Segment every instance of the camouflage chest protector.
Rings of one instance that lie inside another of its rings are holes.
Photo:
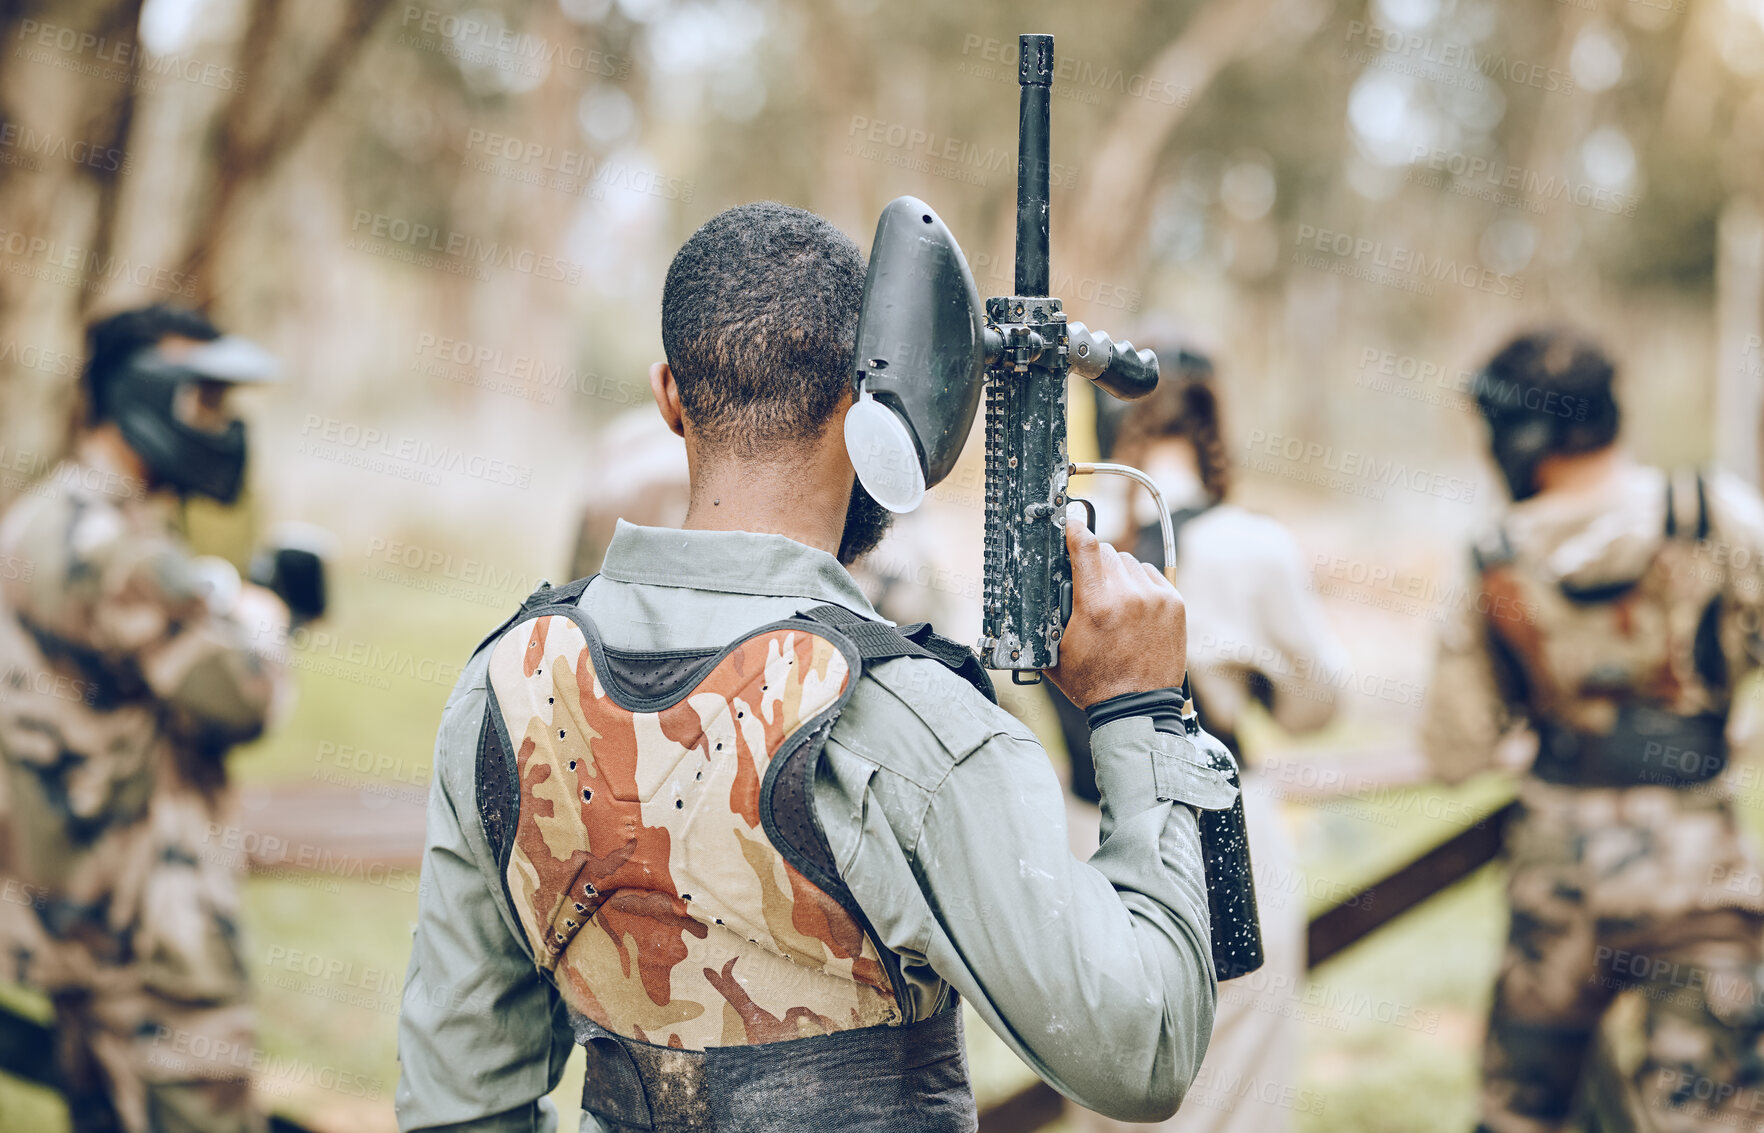
[[[1476,551],[1493,646],[1529,709],[1540,744],[1531,773],[1549,782],[1579,787],[1692,786],[1714,779],[1727,765],[1725,730],[1730,698],[1728,658],[1748,648],[1727,604],[1739,601],[1726,570],[1716,566],[1704,549],[1711,532],[1702,476],[1685,473],[1667,477],[1664,537],[1659,550],[1639,577],[1593,588],[1574,588],[1514,551],[1503,529],[1493,544]]]
[[[992,693],[984,672],[965,650],[916,626],[898,630],[827,605],[757,629],[719,650],[636,653],[608,647],[577,601],[588,579],[558,589],[543,587],[489,641],[489,699],[478,752],[478,808],[510,905],[542,973],[557,986],[588,1057],[583,1106],[610,1129],[732,1133],[871,1128],[939,1133],[976,1127],[957,1010],[907,1025],[898,957],[881,944],[842,879],[813,811],[810,789],[823,744],[868,662],[909,655],[936,658]]]

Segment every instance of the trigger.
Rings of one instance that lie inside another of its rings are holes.
[[[1087,515],[1087,526],[1092,534],[1096,534],[1097,517],[1093,502],[1085,498],[1073,496],[1069,498],[1071,502],[1080,504],[1085,508]]]

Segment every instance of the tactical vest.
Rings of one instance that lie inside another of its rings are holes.
[[[1540,742],[1532,773],[1546,781],[1577,786],[1692,786],[1715,778],[1726,766],[1725,728],[1731,693],[1727,657],[1742,649],[1732,617],[1724,617],[1725,604],[1734,600],[1729,570],[1706,552],[1710,526],[1703,478],[1687,474],[1667,476],[1664,542],[1640,577],[1594,588],[1578,588],[1549,575],[1533,557],[1513,549],[1504,529],[1476,555],[1490,640],[1504,673],[1514,679]]]
[[[726,1133],[867,1128],[945,1132],[976,1127],[957,1010],[908,1025],[899,957],[882,943],[840,876],[812,805],[811,788],[823,745],[867,663],[902,656],[929,657],[955,669],[991,698],[991,683],[970,652],[918,625],[897,630],[828,605],[754,630],[720,650],[633,652],[608,647],[577,602],[588,581],[542,588],[487,641],[489,695],[478,751],[478,809],[510,905],[542,974],[556,986],[589,1057],[583,1106],[609,1128]]]

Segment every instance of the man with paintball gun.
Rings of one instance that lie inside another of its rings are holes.
[[[1202,825],[1237,802],[1229,757],[1187,718],[1182,600],[1160,573],[1098,541],[1064,496],[1064,374],[1068,349],[1084,348],[1093,376],[1133,354],[1064,321],[1031,276],[983,327],[965,261],[934,212],[907,197],[884,212],[868,274],[854,244],[818,216],[769,202],[733,208],[707,221],[674,257],[661,301],[665,360],[650,371],[657,408],[688,451],[692,499],[682,531],[619,525],[598,577],[539,591],[474,653],[442,717],[417,927],[400,1025],[400,1128],[537,1129],[556,1121],[548,1101],[573,1041],[586,1047],[585,1129],[958,1131],[976,1128],[957,1005],[963,996],[1013,1049],[1061,1092],[1118,1119],[1159,1120],[1177,1109],[1206,1049],[1217,989]],[[988,589],[1020,596],[1009,615],[989,616],[987,652],[1045,672],[1089,715],[1104,811],[1102,849],[1086,864],[1067,850],[1061,785],[1032,734],[1000,707],[973,653],[920,627],[881,622],[843,567],[876,543],[915,476],[921,490],[947,472],[977,406],[982,366],[1043,400],[1004,395],[990,413],[1039,412],[1042,430],[1016,457],[996,452],[999,482],[1036,448],[1043,505],[1024,515],[988,514],[989,540],[1037,539],[1035,566],[1008,581],[990,567]],[[1044,157],[1049,37],[1025,37],[1025,137],[1037,99]],[[1046,160],[1027,245],[1045,294]],[[892,361],[918,378],[892,390],[871,380]],[[1143,361],[1118,365],[1110,380],[1149,385]],[[939,396],[927,367],[955,383]]]

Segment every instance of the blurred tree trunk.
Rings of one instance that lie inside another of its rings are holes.
[[[143,0],[11,0],[0,7],[0,237],[0,507],[57,459],[66,444],[81,351],[80,320],[110,266],[118,198],[131,157],[126,150],[139,80],[139,60],[132,46]]]
[[[1173,103],[1129,97],[1077,163],[1084,171],[1071,208],[1050,227],[1054,259],[1063,280],[1068,269],[1076,284],[1106,282],[1122,289],[1144,277],[1144,263],[1138,247],[1154,190],[1156,168],[1174,132],[1220,71],[1251,48],[1257,32],[1265,27],[1274,0],[1238,0],[1201,6],[1178,38],[1163,49],[1146,70],[1146,90],[1160,82],[1184,94]],[[1089,396],[1071,396],[1068,435],[1075,439],[1074,458],[1094,459],[1094,406]],[[1078,294],[1062,296],[1066,312],[1119,340],[1139,332],[1122,324],[1119,310],[1091,311]],[[1006,211],[1006,221],[1014,226],[1014,209]]]
[[[207,307],[216,295],[215,260],[230,222],[248,189],[264,179],[296,147],[336,93],[378,21],[391,6],[390,0],[350,0],[337,27],[317,51],[309,71],[295,78],[266,76],[273,46],[286,35],[282,27],[285,0],[255,0],[239,51],[239,66],[245,76],[244,90],[231,99],[222,115],[213,160],[206,163],[194,214],[196,219],[180,269],[195,282],[195,304]],[[309,14],[297,7],[296,18]]]
[[[1250,50],[1265,27],[1275,0],[1236,0],[1201,5],[1178,38],[1163,49],[1145,70],[1148,90],[1161,82],[1187,95],[1171,103],[1144,98],[1127,98],[1078,163],[1084,173],[1072,208],[1052,228],[1057,258],[1079,280],[1104,280],[1124,286],[1142,272],[1137,249],[1153,192],[1156,167],[1173,133],[1221,70]],[[1076,297],[1067,297],[1067,310],[1077,308]]]
[[[1717,365],[1714,402],[1714,463],[1754,485],[1760,480],[1760,431],[1764,429],[1764,398],[1761,394],[1764,365],[1764,226],[1755,202],[1744,194],[1731,200],[1720,216],[1717,240],[1715,315]]]
[[[138,94],[144,85],[137,31],[143,0],[0,0],[0,244],[0,477],[0,508],[57,459],[69,440],[82,352],[82,325],[113,291],[109,285],[131,261],[119,254],[129,234],[118,230],[132,170],[145,158],[133,133]],[[193,150],[188,159],[202,164],[193,200],[154,202],[154,221],[191,217],[179,269],[188,283],[174,298],[205,308],[216,298],[215,261],[230,223],[251,189],[274,171],[330,103],[391,0],[349,0],[329,34],[301,52],[286,22],[312,14],[282,0],[255,0],[237,53],[245,87],[221,105],[213,151]],[[304,73],[270,75],[271,58],[310,58]],[[137,290],[124,278],[117,290]]]

